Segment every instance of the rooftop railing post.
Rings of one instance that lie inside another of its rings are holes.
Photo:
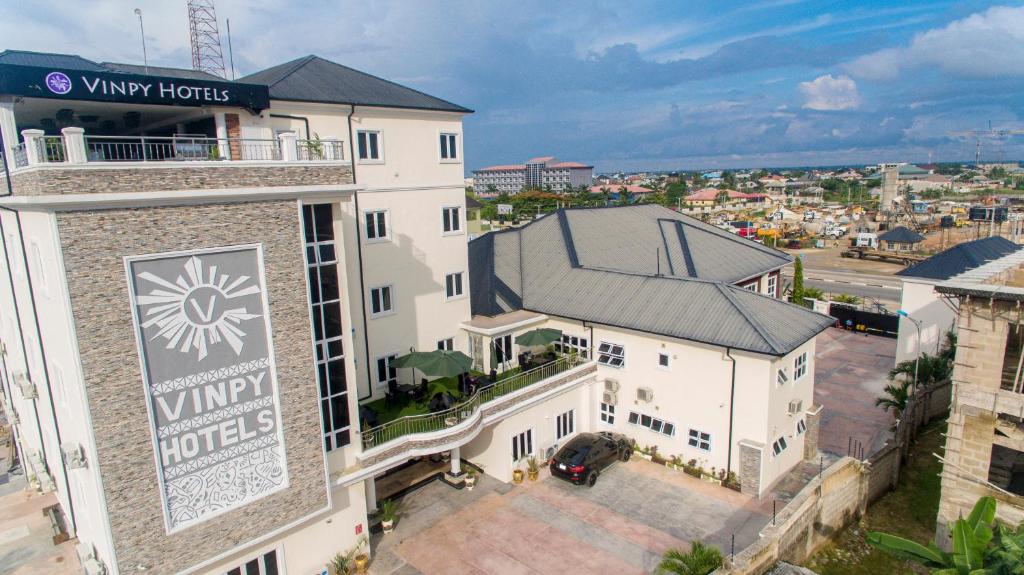
[[[292,162],[299,160],[298,159],[297,136],[295,132],[288,131],[290,132],[283,132],[278,135],[281,147],[281,161]]]
[[[81,164],[86,163],[87,159],[86,148],[84,134],[84,129],[79,127],[66,127],[61,130],[63,138],[63,144],[65,148],[65,161],[70,164]]]
[[[42,144],[45,133],[43,130],[33,129],[22,130],[22,134],[25,146],[26,157],[30,166],[45,162],[45,154],[42,148]]]

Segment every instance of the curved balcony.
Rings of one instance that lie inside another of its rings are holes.
[[[568,384],[579,382],[597,372],[593,361],[575,356],[566,356],[548,364],[505,378],[492,385],[480,389],[472,396],[451,408],[435,413],[402,417],[361,432],[363,451],[360,457],[363,469],[389,460],[437,452],[469,442],[483,427],[508,409],[533,400],[540,400],[545,393]]]

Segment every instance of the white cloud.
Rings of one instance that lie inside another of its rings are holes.
[[[897,78],[902,71],[916,67],[937,67],[945,71],[971,77],[994,77],[1024,74],[1024,69],[1019,65],[1024,59],[1024,7],[998,6],[953,22],[944,27],[925,31],[916,35],[908,46],[883,49],[856,59],[845,66],[848,72],[857,77],[882,80]]]
[[[854,80],[844,75],[835,78],[830,74],[819,77],[812,81],[800,83],[799,88],[806,100],[803,107],[807,109],[825,111],[855,109],[861,105],[861,98]]]

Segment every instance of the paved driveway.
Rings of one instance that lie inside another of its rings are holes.
[[[895,364],[896,340],[877,336],[830,328],[818,337],[816,350],[815,383],[815,403],[824,406],[819,438],[819,450],[845,456],[850,444],[863,446],[863,454],[865,458],[882,448],[891,434],[890,428],[894,421],[891,415],[874,405],[875,399],[883,394],[883,389],[888,384],[887,373]]]
[[[652,572],[664,551],[673,547],[687,549],[690,541],[698,539],[716,545],[728,554],[732,535],[736,535],[737,552],[757,538],[758,531],[771,520],[771,500],[761,502],[644,461],[633,461],[608,468],[593,488],[579,487],[548,477],[516,487],[485,477],[473,492],[455,490],[438,481],[404,498],[405,515],[391,535],[374,537],[375,558],[370,571],[376,574],[529,574],[574,572],[627,574]]]

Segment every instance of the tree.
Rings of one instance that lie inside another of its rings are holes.
[[[618,202],[618,206],[626,206],[630,205],[632,197],[631,192],[624,186],[620,186],[618,190],[619,197]]]
[[[734,189],[736,185],[736,181],[735,174],[731,171],[726,171],[722,173],[722,178],[724,187],[730,189]]]
[[[910,394],[909,389],[911,385],[911,381],[904,381],[887,385],[884,389],[886,396],[876,398],[874,402],[876,406],[881,407],[886,411],[891,412],[897,420],[899,419],[906,407]]]
[[[856,305],[861,303],[861,299],[856,296],[848,294],[838,294],[831,299],[835,302],[847,304]]]
[[[952,362],[944,356],[933,356],[927,353],[921,353],[919,357],[902,361],[889,371],[888,378],[893,380],[902,375],[906,381],[913,383],[916,365],[918,386],[926,387],[945,380],[951,376]]]
[[[968,517],[959,519],[949,525],[953,538],[953,553],[946,553],[930,542],[926,546],[898,536],[879,532],[869,532],[865,540],[872,546],[905,560],[916,562],[932,570],[933,575],[997,575],[990,567],[1002,561],[1002,555],[996,556],[999,551],[1011,552],[1017,541],[1011,536],[1007,538],[1008,547],[1003,547],[1002,538],[993,545],[993,527],[996,509],[996,500],[988,495],[979,499]],[[1020,566],[1019,555],[1015,561]],[[987,561],[990,568],[984,568]]]
[[[706,575],[723,565],[723,558],[721,552],[713,546],[707,546],[699,541],[693,541],[690,551],[685,553],[678,549],[673,548],[666,551],[656,571],[661,574],[686,575]]]
[[[792,289],[791,300],[793,303],[802,304],[804,296],[804,283],[802,258],[798,255],[794,263],[794,267]]]
[[[723,189],[716,193],[715,200],[716,204],[723,205],[727,204],[729,199],[729,195],[727,190]]]
[[[704,182],[702,175],[699,172],[693,173],[692,181],[692,185],[695,190],[703,188]]]
[[[600,197],[602,205],[609,205],[611,197],[611,192],[610,188],[606,186],[602,186],[600,189]]]
[[[670,184],[666,188],[665,192],[666,198],[666,204],[670,206],[677,206],[686,194],[687,188],[685,181],[684,182],[681,178],[679,182]]]

